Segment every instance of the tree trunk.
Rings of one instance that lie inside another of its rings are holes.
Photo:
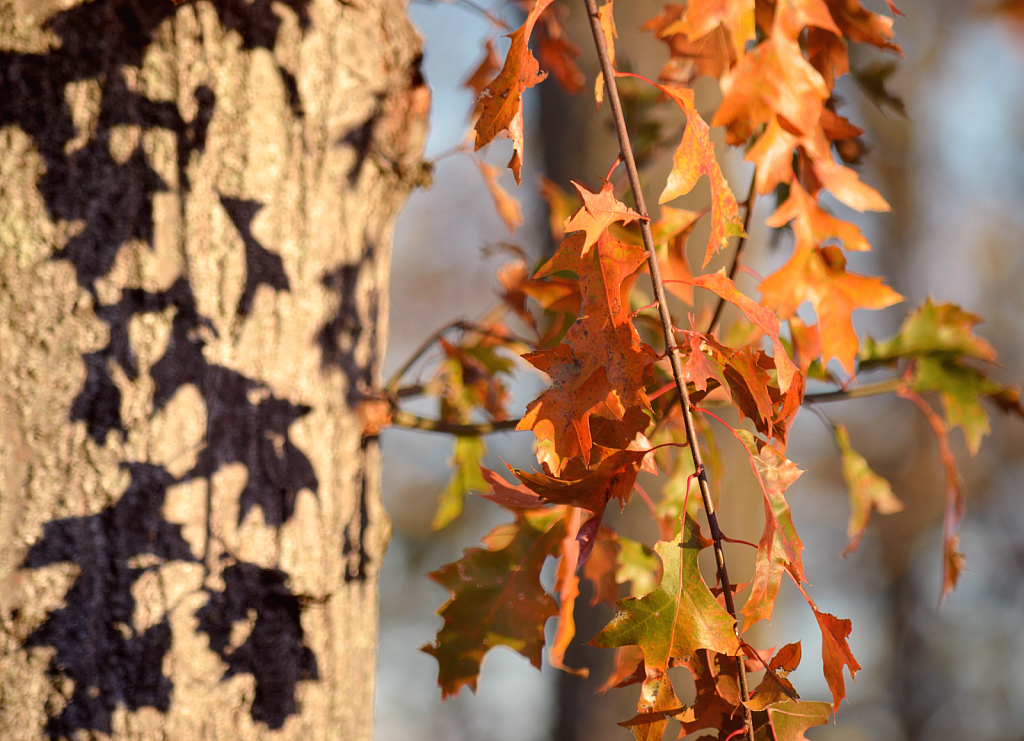
[[[401,0],[231,0],[174,4],[170,0],[0,1],[0,738],[359,739],[372,737],[377,633],[377,575],[390,529],[379,498],[379,453],[356,413],[358,402],[376,389],[385,336],[387,281],[394,216],[425,171],[420,161],[430,96],[418,73],[419,43]]]

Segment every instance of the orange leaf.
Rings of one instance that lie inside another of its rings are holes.
[[[704,75],[718,78],[734,64],[742,50],[736,51],[730,32],[722,25],[717,26],[706,35],[692,40],[685,33],[672,30],[680,27],[676,24],[687,9],[684,5],[667,3],[662,13],[644,24],[643,30],[649,30],[669,47],[670,59],[663,69],[660,76],[661,81],[687,87],[697,77]]]
[[[686,242],[702,213],[666,206],[661,206],[662,218],[650,225],[663,281],[668,291],[688,304],[693,305],[693,288],[689,282],[693,276],[686,255]]]
[[[778,372],[778,383],[780,391],[785,392],[789,389],[797,370],[779,337],[779,320],[775,314],[738,291],[723,269],[715,273],[703,275],[692,279],[692,284],[710,290],[723,299],[738,307],[751,322],[765,333],[772,342],[775,352],[775,361]]]
[[[706,37],[720,28],[730,37],[736,59],[742,56],[747,42],[755,39],[754,4],[753,0],[691,0],[686,7],[685,16],[665,27],[662,35],[681,34],[691,41]]]
[[[796,41],[806,27],[813,26],[834,33],[837,37],[842,35],[835,23],[827,6],[823,0],[779,0],[775,8],[774,30],[791,40]]]
[[[837,358],[845,370],[852,375],[859,342],[853,327],[852,312],[859,308],[879,309],[898,303],[903,298],[877,278],[846,273],[846,261],[838,247],[827,246],[808,249],[797,249],[788,263],[760,284],[764,305],[775,310],[780,319],[787,319],[795,314],[800,305],[807,301],[813,305],[818,316],[824,365],[832,358]]]
[[[598,17],[600,26],[612,67],[615,67],[615,40],[618,36],[614,21],[613,0],[609,0],[598,9]],[[605,84],[603,71],[598,71],[595,83],[595,100],[599,107],[603,101]]]
[[[726,74],[721,81],[723,100],[712,121],[713,126],[723,125],[728,127],[728,140],[731,145],[746,141],[758,126],[769,123],[776,115],[795,133],[809,134],[818,123],[824,101],[830,94],[822,77],[804,58],[797,42],[780,35],[773,35],[744,56],[733,70]]]
[[[793,163],[794,149],[800,141],[799,137],[785,130],[779,123],[777,117],[772,117],[761,135],[745,156],[746,160],[756,165],[755,187],[758,193],[764,195],[770,193],[780,184],[789,184],[793,179]]]
[[[557,253],[538,271],[537,278],[561,271],[573,271],[579,276],[583,303],[579,318],[568,330],[560,346],[524,356],[528,361],[552,377],[553,386],[532,403],[517,429],[533,429],[539,441],[538,455],[557,475],[569,457],[580,456],[588,462],[590,441],[589,416],[600,405],[620,421],[630,407],[649,408],[645,390],[656,356],[652,349],[640,341],[622,296],[621,285],[646,260],[643,248],[619,242],[603,232],[587,255],[582,254],[587,235],[577,232],[562,242]],[[634,429],[626,435],[631,440],[639,429]]]
[[[585,76],[574,61],[580,54],[580,48],[563,36],[554,36],[542,25],[537,44],[537,53],[540,66],[551,73],[554,78],[565,91],[571,94],[578,93],[586,80]]]
[[[471,75],[463,82],[463,86],[472,90],[476,96],[480,96],[484,90],[493,80],[501,65],[496,54],[492,38],[488,39],[485,46],[486,52],[484,59]]]
[[[506,132],[513,142],[513,155],[508,166],[513,172],[518,185],[521,181],[522,152],[524,147],[522,111],[522,95],[524,91],[545,79],[547,73],[542,73],[528,46],[531,33],[540,13],[550,4],[551,0],[539,0],[530,12],[524,25],[509,35],[511,45],[501,72],[482,92],[481,97],[483,104],[481,114],[475,126],[476,135],[475,150],[479,149],[490,142],[501,132]]]
[[[852,680],[861,667],[851,652],[847,639],[852,630],[851,620],[837,618],[830,614],[820,612],[812,605],[815,616],[822,633],[822,651],[824,675],[833,696],[833,707],[837,708],[846,695],[843,667],[848,666]]]
[[[586,231],[586,237],[581,251],[584,257],[600,236],[611,224],[619,222],[627,224],[640,219],[640,215],[617,200],[611,183],[606,182],[599,193],[595,193],[590,191],[580,184],[572,181],[584,202],[584,206],[575,212],[564,224],[564,232]]]
[[[703,174],[709,178],[712,201],[711,209],[712,225],[704,262],[705,267],[713,254],[726,245],[729,236],[740,236],[744,234],[736,200],[723,175],[715,157],[714,146],[710,139],[708,126],[699,115],[694,104],[693,90],[659,85],[660,89],[677,103],[686,115],[687,125],[680,143],[673,156],[673,167],[658,203],[665,203],[691,191]]]
[[[764,495],[765,526],[758,547],[752,591],[742,610],[745,631],[760,619],[770,619],[781,583],[782,573],[787,570],[798,585],[805,580],[801,556],[803,546],[795,530],[790,510],[785,498],[785,491],[803,473],[773,447],[756,439],[752,434],[744,430],[734,430],[733,434],[746,448],[752,468]]]
[[[781,227],[792,221],[798,250],[819,246],[831,240],[841,241],[847,251],[868,251],[871,247],[856,225],[834,217],[818,205],[817,199],[811,196],[797,181],[791,184],[790,197],[778,208],[766,222],[767,226]]]
[[[562,554],[557,571],[555,589],[558,593],[560,604],[556,631],[549,654],[549,663],[554,667],[584,678],[589,674],[588,668],[572,669],[564,664],[565,652],[576,633],[574,618],[575,601],[579,594],[579,579],[576,574],[580,553],[580,544],[577,539],[580,528],[581,512],[578,508],[569,508],[566,520],[566,530],[562,545]]]
[[[893,33],[893,19],[869,12],[856,0],[827,0],[836,23],[846,37],[855,42],[871,44],[877,47],[895,52],[902,56],[902,51],[898,45],[892,43]],[[887,0],[890,8],[894,13],[900,13],[891,2]]]
[[[523,223],[522,211],[519,202],[500,186],[498,182],[501,172],[501,168],[488,164],[478,157],[473,157],[484,178],[485,182],[495,204],[497,212],[511,234],[515,234],[517,227]]]

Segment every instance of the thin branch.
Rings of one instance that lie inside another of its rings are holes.
[[[713,541],[719,581],[722,586],[727,610],[735,620],[736,612],[725,560],[721,534],[694,423],[688,390],[683,377],[683,371],[653,240],[648,213],[618,93],[614,68],[611,62],[600,23],[596,0],[584,0],[588,15],[620,146],[620,153],[625,163],[636,209],[641,216],[640,225],[648,260],[649,271],[658,304],[660,320],[676,386],[680,397],[687,436]],[[745,668],[742,657],[737,657],[741,696],[744,706],[745,725],[749,741],[754,741],[754,731],[751,711],[745,704],[749,697]]]
[[[424,431],[444,433],[462,437],[478,437],[498,432],[515,430],[520,420],[505,420],[493,422],[470,424],[456,423],[422,417],[400,409],[392,411],[391,424],[394,426]]]
[[[518,342],[529,345],[529,341],[512,335],[496,333],[492,330],[464,320],[456,320],[442,327],[426,339],[410,356],[406,361],[391,377],[387,382],[384,389],[388,395],[396,395],[398,391],[401,380],[414,364],[430,349],[432,345],[443,337],[448,332],[454,329],[474,332],[500,340],[508,342]]]
[[[901,378],[894,378],[874,383],[830,392],[824,392],[804,395],[803,403],[812,404],[847,400],[875,396],[897,392],[907,387],[907,382]]]
[[[728,273],[729,280],[734,280],[740,263],[740,259],[746,243],[749,238],[748,233],[751,217],[756,199],[756,176],[757,172],[756,167],[751,180],[750,189],[745,204],[745,212],[743,224],[743,233],[738,242]],[[714,330],[720,320],[726,302],[724,298],[719,297],[715,310],[706,332],[709,336]]]

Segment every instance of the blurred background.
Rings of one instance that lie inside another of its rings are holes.
[[[891,485],[906,508],[896,515],[875,516],[857,552],[842,560],[849,503],[828,425],[805,408],[798,418],[787,453],[805,473],[788,493],[814,598],[821,609],[853,621],[851,647],[862,668],[833,724],[808,731],[809,739],[913,741],[959,738],[974,741],[1018,741],[1024,734],[1024,424],[993,414],[992,431],[976,457],[969,457],[959,430],[952,437],[969,502],[960,545],[968,560],[958,589],[937,608],[941,575],[941,521],[945,486],[934,437],[912,403],[881,397],[822,407],[828,420],[848,425],[854,446]],[[897,0],[896,38],[906,55],[888,81],[888,89],[903,100],[908,116],[876,107],[848,75],[837,83],[843,114],[865,129],[870,150],[860,175],[888,199],[892,213],[860,215],[830,201],[837,215],[858,222],[875,251],[849,256],[852,271],[882,275],[907,301],[889,310],[855,314],[858,332],[884,339],[927,297],[954,302],[986,319],[977,331],[997,348],[1002,366],[996,380],[1021,386],[1024,372],[1024,22],[960,0]],[[425,37],[425,73],[433,91],[432,129],[426,157],[436,159],[434,188],[414,194],[398,223],[391,293],[391,332],[386,375],[395,371],[433,331],[454,320],[479,318],[496,302],[494,270],[509,258],[500,245],[514,243],[535,260],[552,250],[546,210],[537,188],[542,173],[568,189],[570,177],[594,189],[617,155],[606,106],[593,116],[593,82],[597,68],[581,3],[567,4],[566,28],[583,53],[578,61],[588,80],[576,97],[565,94],[550,79],[526,94],[526,156],[521,189],[506,172],[500,182],[521,201],[525,223],[510,237],[471,158],[447,154],[466,136],[474,95],[461,84],[483,58],[485,40],[501,34],[473,5],[489,8],[517,25],[514,9],[490,0],[411,3],[410,12]],[[476,696],[467,691],[441,704],[434,659],[418,651],[442,625],[435,612],[448,595],[424,575],[459,556],[492,527],[508,519],[496,505],[471,497],[461,518],[437,534],[430,527],[438,495],[448,479],[451,437],[391,428],[384,433],[384,500],[395,528],[381,578],[381,628],[377,723],[378,741],[625,740],[632,734],[614,723],[634,714],[637,686],[594,695],[610,668],[611,653],[584,646],[612,614],[603,604],[578,617],[578,645],[566,654],[569,666],[591,665],[588,681],[549,668],[539,672],[517,654],[499,648],[488,655]],[[753,641],[765,647],[803,640],[804,662],[791,678],[804,700],[831,699],[820,671],[820,636],[812,614],[786,583],[773,620]],[[667,57],[666,47],[638,28],[662,6],[651,0],[632,0],[616,7],[618,63],[654,79]],[[735,537],[757,540],[762,526],[761,494],[752,488],[747,460],[724,445],[723,528]],[[762,224],[776,204],[768,196],[758,202],[744,263],[765,276],[790,254],[791,241],[775,238]],[[532,465],[531,433],[489,435],[487,464]],[[723,168],[741,202],[752,172],[739,151],[723,155]],[[524,370],[514,391],[513,415],[542,388],[537,376]],[[631,511],[633,502],[614,525],[653,544],[656,537]],[[854,65],[864,68],[897,58],[851,48]],[[511,150],[502,139],[482,152],[490,163],[504,167]],[[707,115],[717,106],[716,92],[698,81],[698,108]],[[729,565],[737,581],[746,581],[738,549]],[[880,0],[864,3],[873,13],[887,10]],[[745,276],[739,286],[752,294],[757,283]],[[430,404],[408,409],[434,417]]]

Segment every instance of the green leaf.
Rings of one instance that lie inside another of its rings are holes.
[[[618,541],[620,548],[617,557],[618,567],[615,572],[615,581],[619,584],[631,582],[630,595],[635,598],[643,597],[656,589],[661,578],[661,562],[654,550],[640,542],[619,536]]]
[[[518,517],[513,538],[498,550],[468,549],[463,558],[430,574],[431,579],[448,590],[452,598],[437,611],[445,620],[435,642],[420,648],[439,661],[439,683],[444,698],[457,694],[464,685],[475,691],[483,657],[491,648],[504,645],[526,657],[539,669],[541,665],[545,621],[559,612],[556,603],[540,584],[540,571],[547,557],[554,555],[565,533],[564,521],[552,522],[547,530],[536,529],[528,518]]]
[[[872,511],[877,511],[882,514],[890,514],[903,510],[903,505],[893,494],[889,482],[872,471],[865,459],[852,448],[847,428],[840,424],[833,427],[837,443],[841,451],[842,473],[848,489],[850,501],[850,515],[848,525],[848,543],[843,552],[844,557],[856,550],[866,528]]]
[[[989,416],[981,403],[982,397],[1000,392],[1002,388],[976,369],[954,362],[943,362],[940,358],[926,357],[917,362],[913,389],[920,392],[939,391],[947,425],[951,428],[958,425],[962,427],[972,456],[978,452],[982,438],[990,432]]]
[[[826,702],[801,702],[789,700],[769,706],[767,710],[769,719],[776,741],[805,741],[806,737],[803,732],[814,726],[824,725],[828,720],[832,712],[832,706]]]
[[[480,463],[486,452],[486,445],[481,437],[457,437],[454,444],[451,464],[455,467],[451,478],[439,496],[437,509],[431,524],[432,529],[436,531],[445,527],[461,515],[466,495],[474,490],[485,492],[490,490],[490,485],[483,477],[480,470]]]
[[[648,671],[663,672],[668,668],[670,658],[686,659],[699,649],[704,648],[720,653],[735,654],[739,649],[734,620],[719,604],[703,580],[698,567],[698,557],[701,550],[711,544],[701,536],[699,526],[688,515],[680,539],[672,542],[660,541],[655,548],[663,563],[663,575],[658,588],[642,598],[627,598],[618,602],[620,611],[604,629],[591,641],[591,645],[608,648],[636,644],[642,649]]]
[[[879,343],[868,337],[864,339],[859,357],[861,370],[884,364],[890,364],[903,357],[920,357],[934,355],[945,355],[951,357],[971,357],[991,363],[995,361],[996,353],[988,342],[974,334],[973,327],[981,321],[980,317],[964,311],[954,304],[933,304],[929,297],[924,304],[906,318],[898,334],[890,340]]]

